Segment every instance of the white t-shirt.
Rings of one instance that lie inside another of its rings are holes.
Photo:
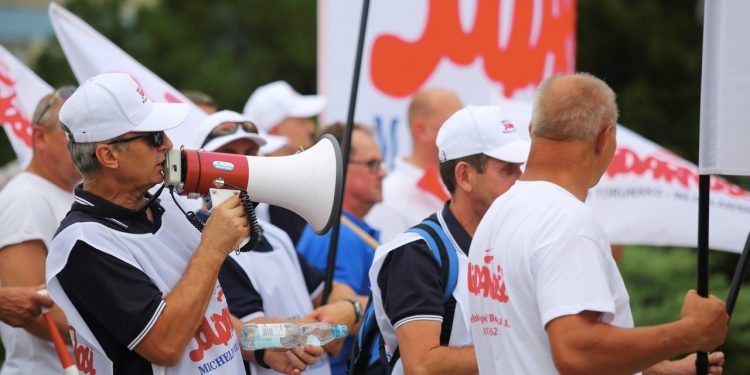
[[[474,340],[480,374],[556,374],[545,325],[557,317],[576,314],[586,310],[601,312],[600,321],[621,327],[632,328],[633,323],[627,291],[611,254],[609,243],[589,208],[567,191],[552,183],[520,181],[494,202],[478,226],[470,249],[468,275],[471,332]]]
[[[60,188],[49,181],[33,173],[21,172],[12,179],[0,193],[0,201],[3,205],[0,215],[0,248],[32,240],[42,240],[47,248],[60,222],[70,208],[73,201],[73,194]],[[41,374],[60,373],[62,368],[52,343],[35,337],[22,328],[15,328],[0,322],[0,334],[6,353],[5,361],[0,371],[0,375],[25,374]],[[64,335],[68,332],[60,332]]]
[[[418,183],[424,175],[424,171],[402,159],[397,159],[395,168],[384,179],[382,184],[383,198],[382,202],[374,206],[365,217],[365,221],[373,227],[381,231],[380,239],[382,244],[388,242],[412,226],[418,224],[421,220],[435,212],[440,210],[445,202],[432,193],[419,187]]]

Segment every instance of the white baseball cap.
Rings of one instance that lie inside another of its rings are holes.
[[[243,112],[244,115],[255,120],[255,124],[262,130],[267,132],[287,117],[304,118],[312,117],[321,113],[325,105],[326,101],[322,96],[314,95],[300,95],[287,83],[283,81],[276,81],[257,88],[249,98],[245,105]]]
[[[188,103],[155,103],[146,94],[142,86],[126,73],[105,73],[93,77],[84,82],[63,105],[59,113],[60,120],[70,131],[74,141],[82,143],[106,141],[129,132],[153,132],[166,130],[179,126],[187,117],[189,110]]]
[[[223,110],[214,113],[208,116],[200,123],[195,144],[202,145],[201,148],[207,151],[214,151],[231,142],[238,139],[249,139],[260,147],[266,145],[266,139],[256,132],[249,132],[239,125],[234,133],[214,137],[204,144],[204,143],[214,129],[219,125],[223,123],[237,123],[252,122],[251,120],[239,113],[229,110]]]
[[[468,106],[455,113],[446,120],[439,130],[436,140],[436,144],[439,150],[439,161],[443,162],[477,154],[484,154],[498,160],[513,163],[525,163],[529,153],[530,141],[523,137],[521,131],[503,112],[498,106]]]

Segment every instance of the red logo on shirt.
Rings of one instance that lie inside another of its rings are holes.
[[[506,293],[506,286],[504,280],[503,271],[502,267],[498,264],[495,272],[492,272],[489,266],[494,258],[492,255],[485,255],[483,258],[484,265],[480,265],[469,263],[468,268],[468,285],[470,293],[477,295],[486,298],[490,298],[502,303],[507,303],[509,299]],[[484,251],[489,253],[489,249]]]
[[[80,372],[93,375],[96,375],[96,370],[94,366],[93,355],[93,350],[85,345],[79,345],[77,339],[77,335],[74,327],[69,325],[68,327],[71,338],[73,345],[73,352],[76,364]]]
[[[204,317],[200,327],[193,338],[197,341],[198,348],[189,353],[190,359],[196,363],[204,358],[204,352],[215,345],[222,345],[227,346],[231,338],[234,328],[228,308],[224,307],[220,314],[211,314],[212,325],[204,315]]]

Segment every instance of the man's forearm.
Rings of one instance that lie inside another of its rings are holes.
[[[65,343],[69,345],[71,344],[70,336],[68,333],[68,324],[64,314],[56,305],[49,309],[49,311],[55,324]],[[42,315],[37,317],[30,323],[23,327],[31,334],[47,341],[51,341],[52,339],[45,321]]]
[[[219,252],[203,250],[199,247],[194,254],[183,277],[165,299],[165,306],[163,311],[153,327],[142,341],[136,348],[137,352],[151,362],[162,363],[166,360],[173,360],[182,353],[200,326],[214,290],[221,265],[224,260]]]
[[[477,365],[474,348],[472,347],[456,347],[440,346],[430,350],[428,354],[418,363],[410,364],[408,371],[405,363],[405,374],[444,375],[453,375],[474,374],[478,373]]]

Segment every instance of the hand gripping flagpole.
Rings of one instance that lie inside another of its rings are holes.
[[[66,346],[56,325],[49,311],[46,307],[42,307],[42,315],[54,345],[65,375],[79,375],[78,369],[71,358]],[[46,288],[38,291],[39,294],[44,295],[48,295]]]
[[[370,0],[364,0],[362,9],[357,49],[349,103],[347,120],[342,147],[341,146],[343,171],[342,176],[343,184],[342,193],[345,189],[350,150],[351,136],[354,118],[363,51],[366,27],[369,9]],[[322,297],[322,304],[326,304],[332,290],[333,278],[337,253],[339,233],[343,199],[337,200],[334,208],[335,216],[333,225],[331,231],[324,289]]]

